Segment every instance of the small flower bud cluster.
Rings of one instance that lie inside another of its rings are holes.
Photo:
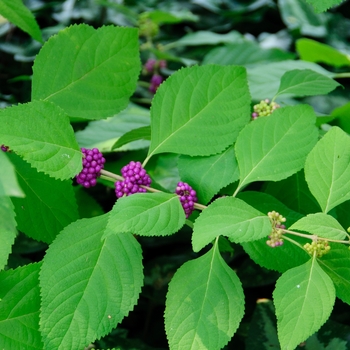
[[[131,162],[122,168],[121,172],[124,179],[123,181],[117,181],[115,184],[115,192],[118,199],[124,196],[128,196],[135,193],[145,193],[147,189],[145,189],[140,186],[150,186],[151,182],[151,179],[144,168],[142,166],[140,162],[131,161]]]
[[[166,68],[167,64],[168,63],[164,60],[158,60],[151,58],[149,59],[148,59],[144,65],[144,74],[158,72],[159,68],[160,69]]]
[[[268,218],[269,216],[272,226],[272,230],[266,243],[271,247],[277,247],[283,245],[283,241],[284,242],[282,237],[283,233],[283,229],[285,229],[285,225],[281,224],[286,221],[286,218],[285,218],[277,212],[273,211],[268,213]]]
[[[83,155],[83,168],[81,172],[76,176],[76,180],[78,184],[80,184],[86,188],[88,188],[96,185],[97,179],[100,175],[100,171],[104,168],[105,159],[100,151],[96,148],[91,149],[81,148]]]
[[[3,152],[5,152],[9,151],[9,147],[2,144],[1,147],[0,147]]]
[[[322,240],[316,241],[318,240],[313,240],[311,244],[310,243],[306,243],[304,246],[304,247],[310,255],[313,255],[315,251],[318,258],[322,258],[321,257],[329,252],[331,248],[328,243],[328,241]]]
[[[150,92],[155,93],[158,88],[163,81],[164,80],[162,76],[158,74],[154,74],[151,79],[149,89]]]
[[[185,212],[187,218],[190,216],[194,209],[194,204],[197,200],[196,191],[188,184],[184,182],[178,182],[175,193],[179,196],[180,202]]]
[[[280,108],[280,105],[275,102],[270,102],[269,98],[264,100],[261,100],[259,104],[254,105],[253,108],[252,118],[253,120],[258,118],[259,117],[263,116],[267,116],[271,114],[275,109]]]

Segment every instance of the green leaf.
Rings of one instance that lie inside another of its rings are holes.
[[[205,157],[200,157],[180,156],[178,163],[179,172],[181,177],[181,180],[189,184],[196,190],[197,194],[198,202],[205,204],[222,188],[239,179],[239,174],[238,165],[235,156],[235,152],[233,146],[231,146],[221,153],[216,155]]]
[[[250,108],[250,102],[245,70],[243,67],[231,66],[206,65],[201,67],[197,66],[181,69],[168,78],[158,89],[153,100],[151,110],[151,123],[152,137],[148,155],[148,158],[157,153],[168,152],[184,154],[194,156],[206,156],[222,152],[226,148],[234,142],[239,132],[249,120]]]
[[[228,237],[230,241],[238,243],[256,240],[269,235],[271,231],[271,224],[269,218],[243,201],[233,197],[223,197],[216,200],[203,211],[196,220],[194,224],[192,240],[193,251],[197,252],[213,240],[220,235]]]
[[[116,142],[124,135],[128,132],[140,127],[149,127],[150,123],[149,110],[141,107],[130,104],[126,109],[114,116],[104,120],[94,121],[90,122],[87,127],[83,130],[76,132],[76,138],[80,146],[90,149],[96,147],[102,152],[109,152],[113,149]],[[138,140],[140,141],[135,141],[118,149],[118,151],[133,150],[144,148],[149,146],[149,141]]]
[[[78,174],[82,168],[82,154],[75,139],[74,134],[67,115],[58,106],[46,101],[35,101],[26,104],[10,107],[0,110],[0,124],[1,122],[0,137],[1,141],[8,146],[15,152],[40,171],[59,179],[66,179],[71,178]]]
[[[295,96],[308,96],[328,94],[332,90],[341,85],[332,79],[308,69],[303,70],[292,70],[287,72],[282,76],[280,86],[276,96],[284,94],[292,94]]]
[[[306,0],[306,2],[312,5],[316,13],[320,13],[326,11],[330,8],[343,2],[343,0]]]
[[[11,249],[17,234],[15,216],[13,205],[9,197],[2,196],[0,202],[0,239],[1,243],[0,248],[0,270],[4,269],[8,259],[9,254],[11,253]]]
[[[301,219],[288,228],[291,230],[299,230],[308,232],[319,236],[325,238],[340,240],[344,239],[347,235],[345,230],[335,218],[329,215],[322,213],[318,213],[314,214],[311,214]]]
[[[127,105],[130,97],[135,90],[140,67],[137,29],[111,26],[105,26],[95,30],[94,28],[85,24],[71,26],[61,31],[46,42],[35,59],[33,70],[33,77],[32,100],[48,100],[61,107],[70,116],[87,119],[102,119],[113,115],[124,109]]]
[[[40,326],[46,350],[63,349],[82,349],[91,342],[109,333],[133,308],[138,298],[143,281],[141,249],[134,237],[130,234],[113,235],[105,239],[101,240],[107,224],[108,214],[94,218],[80,220],[66,227],[48,249],[44,258],[40,276],[41,295],[42,297]]]
[[[331,250],[320,259],[318,261],[323,270],[327,273],[332,280],[335,286],[336,292],[337,297],[341,299],[344,302],[350,305],[350,296],[349,292],[350,288],[350,252],[347,246],[340,244],[335,244],[330,242]]]
[[[318,131],[314,124],[316,119],[313,109],[307,105],[297,105],[277,109],[270,116],[256,119],[245,127],[237,138],[236,147],[236,155],[240,172],[240,182],[236,192],[244,186],[255,181],[276,181],[284,179],[302,169],[307,155],[315,144],[318,136]]]
[[[1,302],[0,315],[0,331],[1,347],[4,349],[15,349],[38,350],[44,349],[41,339],[41,335],[39,331],[40,292],[38,283],[39,271],[41,263],[37,263],[20,267],[14,270],[9,270],[0,272],[0,298]]]
[[[272,98],[277,93],[280,83],[281,78],[285,72],[295,69],[309,69],[328,77],[332,77],[335,75],[314,63],[298,60],[285,60],[280,62],[271,62],[264,64],[260,64],[255,67],[248,67],[247,69],[250,91],[253,100],[262,100],[268,98]]]
[[[236,42],[234,43],[216,47],[207,53],[203,60],[203,64],[237,65],[250,66],[263,62],[269,62],[293,59],[296,55],[276,48],[270,49],[263,49],[257,43],[250,41]]]
[[[301,59],[306,61],[324,63],[335,67],[350,66],[350,60],[349,56],[345,54],[326,44],[310,39],[303,38],[296,41],[296,49],[299,54]]]
[[[27,33],[36,40],[40,42],[43,42],[42,36],[38,25],[35,18],[31,12],[28,8],[24,6],[23,2],[20,0],[0,0],[0,14],[6,18],[11,22]]]
[[[77,207],[71,181],[61,181],[51,178],[43,173],[39,173],[15,154],[11,154],[11,162],[15,165],[18,181],[25,194],[25,198],[11,198],[15,208],[16,218],[18,225],[18,229],[30,237],[43,242],[50,243],[63,228],[70,223],[78,219],[78,214]]]
[[[349,162],[350,152],[350,139],[348,135],[338,127],[332,127],[323,137],[309,154],[306,160],[305,167],[305,177],[311,192],[319,203],[323,212],[326,213],[336,206],[350,199],[350,166]]]
[[[111,212],[109,221],[105,237],[111,234],[117,234],[125,232],[130,232],[145,236],[159,236],[170,235],[178,231],[185,224],[185,214],[177,195],[159,192],[160,193],[138,193],[118,199]]]
[[[118,141],[112,146],[112,150],[117,149],[124,145],[134,141],[141,140],[151,140],[151,130],[150,126],[143,126],[145,127],[140,127],[136,129],[134,129],[126,133],[118,139]]]
[[[187,262],[180,267],[172,278],[167,296],[165,315],[165,328],[171,350],[182,349],[209,349],[213,350],[222,348],[231,338],[238,327],[244,313],[244,296],[241,284],[237,276],[226,264],[219,252],[217,242],[211,250],[201,257]]]
[[[24,194],[18,183],[14,167],[4,152],[1,151],[0,154],[0,197],[5,196],[19,197],[23,197]]]
[[[293,349],[299,344],[304,341],[321,327],[330,316],[335,300],[335,290],[331,279],[321,268],[318,264],[317,259],[310,259],[307,263],[289,270],[282,275],[278,280],[273,295],[277,319],[279,341],[282,349]]]

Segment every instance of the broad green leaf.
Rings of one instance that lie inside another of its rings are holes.
[[[154,10],[150,12],[147,12],[147,18],[151,19],[154,22],[160,25],[165,24],[169,24],[178,23],[184,21],[198,21],[198,16],[195,15],[189,11],[185,9],[181,10],[175,11],[168,11]]]
[[[302,265],[289,270],[282,275],[278,280],[273,295],[277,319],[279,341],[282,349],[295,349],[297,345],[304,341],[321,327],[330,316],[335,300],[335,289],[332,281],[328,275],[321,269],[316,259],[311,259]]]
[[[249,326],[249,330],[246,338],[245,347],[246,350],[263,350],[280,349],[277,333],[277,328],[275,312],[273,304],[271,300],[265,299],[259,299],[256,304],[252,319]]]
[[[318,236],[325,238],[340,240],[344,239],[347,235],[345,230],[335,218],[329,215],[322,213],[317,213],[308,215],[302,218],[291,226],[288,228],[291,230],[298,230],[305,231]]]
[[[1,241],[0,248],[0,270],[4,269],[8,259],[8,257],[11,252],[12,246],[14,242],[15,238],[17,234],[15,216],[13,205],[9,197],[2,196],[0,200],[0,243]]]
[[[350,139],[348,135],[338,127],[332,127],[315,146],[308,156],[305,163],[305,177],[311,192],[319,203],[321,208],[324,213],[328,212],[333,208],[343,202],[350,199],[350,166],[349,162],[350,152]]]
[[[269,62],[286,60],[293,59],[296,55],[276,48],[270,49],[264,49],[254,42],[250,41],[236,42],[234,43],[216,47],[207,53],[203,60],[203,64],[209,64],[234,65],[252,66],[252,65],[264,62]]]
[[[42,297],[40,326],[46,350],[67,349],[82,349],[91,342],[109,333],[133,308],[138,298],[143,281],[142,268],[142,259],[140,246],[131,234],[112,235],[104,240],[101,239],[107,224],[108,214],[94,218],[79,220],[66,227],[48,249],[44,258],[40,276],[41,297]]]
[[[225,34],[220,34],[209,31],[195,31],[197,32],[189,33],[178,40],[169,44],[165,45],[167,49],[184,46],[212,45],[217,45],[221,43],[232,43],[243,40],[243,36],[237,31],[232,31]]]
[[[231,338],[238,327],[244,313],[244,295],[240,281],[232,269],[228,267],[220,255],[217,242],[211,250],[201,257],[183,264],[177,271],[170,282],[167,296],[165,314],[165,328],[171,350],[221,349]]]
[[[168,78],[158,89],[153,100],[151,110],[151,125],[152,137],[148,155],[148,158],[157,153],[168,152],[184,154],[194,156],[206,156],[220,153],[234,142],[239,132],[250,119],[250,99],[244,67],[231,66],[205,65],[181,69]]]
[[[240,172],[240,182],[236,192],[244,186],[255,181],[276,181],[281,180],[290,176],[303,168],[305,162],[305,158],[317,141],[318,133],[317,129],[314,124],[316,119],[313,109],[307,105],[297,105],[277,109],[270,116],[259,118],[250,123],[242,130],[237,139],[235,149]]]
[[[51,178],[43,173],[39,173],[15,154],[11,154],[11,160],[15,166],[16,170],[16,174],[20,185],[25,194],[25,198],[11,198],[15,208],[16,216],[16,220],[18,224],[18,229],[30,237],[43,242],[50,243],[63,228],[70,223],[78,219],[78,214],[77,207],[71,181],[72,180],[62,181]]]
[[[87,192],[83,186],[75,186],[74,191],[78,207],[79,217],[82,218],[88,218],[101,215],[104,214],[104,211],[99,203]]]
[[[147,109],[133,105],[129,105],[126,109],[114,116],[104,120],[94,121],[90,122],[87,127],[83,130],[76,132],[76,138],[80,146],[90,149],[96,147],[102,152],[109,152],[113,149],[116,142],[124,135],[128,132],[137,128],[144,127],[149,127],[150,123],[149,111]],[[120,151],[133,150],[148,147],[150,141],[138,140],[122,147],[117,150]]]
[[[1,168],[0,175],[0,197],[5,196],[19,197],[23,197],[24,194],[18,183],[14,167],[4,152],[0,151],[0,170]]]
[[[311,6],[304,0],[278,0],[278,4],[280,12],[281,17],[283,21],[290,30],[294,30],[299,29],[302,35],[307,35],[315,37],[321,37],[325,36],[327,32],[326,23],[326,18],[320,14],[316,14]]]
[[[287,271],[289,269],[304,263],[309,260],[310,256],[302,249],[285,239],[282,246],[271,248],[266,243],[268,238],[265,237],[255,241],[241,243],[242,247],[249,255],[254,262],[265,268],[281,272]],[[302,215],[290,209],[283,203],[270,195],[266,193],[260,192],[246,191],[239,193],[237,197],[261,212],[266,214],[270,211],[274,210],[278,212],[287,219],[285,224],[287,227],[300,219]]]
[[[179,199],[177,195],[159,192],[160,193],[136,193],[131,196],[123,197],[118,200],[111,211],[108,225],[104,237],[113,234],[117,234],[125,232],[129,232],[144,236],[157,236],[170,235],[178,231],[185,224],[185,215]]]
[[[118,139],[118,141],[112,146],[112,150],[117,149],[121,147],[126,144],[128,144],[134,141],[143,140],[151,140],[151,130],[150,126],[145,126],[134,129],[126,133]]]
[[[216,200],[205,209],[202,212],[196,220],[194,224],[192,239],[193,250],[197,252],[208,244],[220,235],[228,237],[230,241],[238,243],[256,240],[269,235],[271,231],[271,224],[268,216],[255,209],[241,200],[233,197],[223,197]]]
[[[40,350],[44,349],[41,339],[41,335],[39,331],[40,292],[39,287],[39,270],[42,263],[36,263],[17,268],[14,270],[9,270],[0,272],[0,298],[1,302],[0,313],[0,343],[2,349],[12,349]]]
[[[341,106],[336,108],[331,112],[331,116],[334,120],[334,125],[339,126],[341,129],[349,134],[350,132],[350,118],[348,117],[350,113],[350,102],[348,102]]]
[[[301,59],[306,61],[324,63],[335,67],[350,66],[350,60],[349,56],[345,54],[326,44],[310,39],[303,38],[296,41],[296,49],[299,54]]]
[[[326,11],[332,7],[339,4],[343,2],[343,0],[306,0],[306,2],[312,5],[316,13],[318,13]]]
[[[287,179],[277,182],[269,182],[266,187],[265,192],[273,196],[277,199],[281,201],[287,206],[291,209],[297,212],[305,215],[309,213],[315,213],[320,211],[320,207],[316,200],[311,193],[308,187],[307,183],[305,179],[305,175],[303,169]],[[299,195],[294,195],[297,193]]]
[[[222,153],[206,157],[200,157],[180,156],[178,163],[179,172],[181,177],[181,180],[188,183],[196,190],[197,194],[198,202],[204,204],[208,203],[211,198],[222,188],[239,179],[239,174],[238,165],[235,156],[235,152],[233,146],[231,146]]]
[[[330,243],[331,248],[329,252],[320,259],[318,261],[323,270],[327,273],[332,280],[335,286],[336,292],[337,297],[341,299],[344,302],[350,305],[350,296],[349,292],[350,288],[350,252],[347,246],[340,244]]]
[[[303,70],[292,70],[287,72],[282,76],[280,86],[276,96],[284,94],[292,94],[295,96],[308,96],[328,94],[332,90],[341,85],[334,80],[323,75],[308,69]]]
[[[273,97],[277,93],[280,83],[281,78],[285,72],[296,69],[309,69],[329,77],[333,77],[334,73],[329,72],[320,66],[314,63],[298,60],[286,60],[279,62],[271,62],[264,64],[260,64],[255,67],[247,67],[248,79],[250,91],[253,100],[260,100]]]
[[[35,101],[26,104],[10,107],[0,110],[0,140],[12,150],[40,171],[59,179],[67,179],[73,177],[80,172],[82,165],[82,154],[76,141],[74,135],[68,116],[64,113],[62,109],[51,103],[46,101]]]
[[[94,28],[85,24],[71,26],[61,31],[46,42],[35,59],[33,70],[33,77],[32,100],[44,100],[53,102],[62,108],[69,116],[86,119],[102,119],[113,115],[124,109],[127,105],[130,97],[135,90],[140,67],[137,29],[111,26],[104,26],[95,30]]]
[[[36,21],[34,16],[28,8],[24,6],[23,1],[19,0],[0,0],[0,14],[6,18],[11,22],[27,33],[36,40],[40,42],[43,41],[39,26]]]

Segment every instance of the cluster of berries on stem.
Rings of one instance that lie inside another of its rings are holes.
[[[190,216],[194,209],[194,205],[197,200],[196,191],[188,184],[184,182],[178,182],[176,189],[176,193],[179,197],[180,202],[185,212],[186,218]]]
[[[304,247],[309,254],[312,255],[316,252],[316,256],[319,258],[321,258],[321,257],[329,252],[331,248],[326,240],[313,240],[311,244],[310,243],[306,243],[304,246]]]
[[[147,190],[141,186],[150,186],[151,183],[151,179],[142,166],[140,162],[131,161],[130,163],[124,166],[121,170],[122,175],[124,179],[123,181],[119,181],[115,182],[115,192],[118,199],[124,196],[128,196],[135,193],[143,193]]]
[[[266,241],[267,245],[274,248],[283,245],[283,239],[282,237],[283,233],[284,228],[285,230],[285,225],[281,224],[286,221],[286,218],[285,218],[277,212],[273,211],[268,213],[268,216],[271,222],[272,226],[272,230],[269,236],[269,240]]]
[[[144,69],[143,70],[144,74],[152,74],[150,81],[149,91],[153,93],[155,93],[158,88],[163,81],[165,79],[159,74],[159,70],[162,69],[166,68],[167,64],[165,60],[158,60],[151,58],[149,59],[148,59],[144,65]]]
[[[252,118],[253,120],[263,116],[269,116],[275,109],[280,108],[280,105],[275,102],[270,102],[269,98],[264,100],[261,100],[259,104],[254,105],[253,108]]]
[[[91,149],[81,148],[83,154],[83,158],[82,162],[83,164],[83,168],[81,172],[76,176],[76,180],[78,184],[80,184],[86,188],[88,188],[96,185],[97,179],[101,174],[100,173],[104,166],[105,159],[100,151],[96,148]]]

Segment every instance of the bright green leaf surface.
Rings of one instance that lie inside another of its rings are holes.
[[[182,156],[179,158],[178,165],[181,180],[189,184],[196,190],[199,203],[205,204],[222,188],[239,179],[239,174],[238,165],[235,156],[235,152],[233,146],[231,146],[222,153],[216,155],[205,157],[198,157]]]
[[[4,152],[1,151],[0,154],[0,197],[3,196],[24,197],[24,194],[18,183],[14,167]]]
[[[332,79],[308,69],[304,70],[292,70],[287,72],[282,76],[280,86],[277,95],[288,94],[292,94],[295,96],[308,96],[328,94],[332,90],[341,85]]]
[[[343,2],[343,0],[306,0],[306,2],[312,5],[316,13],[324,12],[330,8]]]
[[[349,292],[350,288],[350,252],[347,246],[339,244],[330,243],[331,249],[329,252],[320,259],[318,261],[323,270],[327,273],[332,280],[335,286],[336,290],[336,295],[344,302],[350,305],[350,296]]]
[[[177,270],[170,283],[166,301],[165,320],[165,328],[171,350],[221,349],[231,338],[238,327],[244,313],[244,296],[241,284],[236,274],[226,264],[219,252],[217,243],[213,248],[203,256],[194,260],[186,262]]]
[[[137,193],[130,196],[119,198],[111,211],[106,233],[104,237],[113,234],[127,232],[134,233],[145,236],[155,236],[170,235],[178,231],[185,224],[185,214],[177,195],[158,192],[160,193]]]
[[[44,258],[40,278],[41,294],[42,298],[40,326],[46,350],[69,349],[82,349],[96,339],[109,333],[133,308],[138,298],[143,281],[141,248],[133,236],[129,234],[112,235],[104,240],[101,240],[107,224],[108,214],[90,219],[82,219],[66,227],[48,249]]]
[[[232,66],[207,65],[202,67],[197,66],[181,69],[168,78],[158,89],[154,97],[151,109],[151,122],[152,138],[148,157],[154,154],[165,152],[170,152],[196,156],[207,156],[222,152],[226,148],[234,142],[239,132],[250,119],[250,99],[244,67]]]
[[[78,174],[82,167],[82,154],[75,139],[74,134],[67,115],[58,106],[46,101],[35,101],[26,104],[10,107],[0,110],[0,138],[2,143],[8,146],[15,152],[40,171],[59,179],[67,179],[73,177]]]
[[[305,177],[311,192],[317,200],[320,205],[322,210],[326,213],[336,206],[345,201],[350,199],[350,165],[349,161],[350,155],[350,139],[348,135],[338,127],[332,127],[317,144],[307,157],[305,165]]]
[[[308,215],[300,220],[288,228],[291,230],[299,230],[308,232],[325,238],[342,240],[347,236],[346,232],[337,220],[333,217],[329,215],[322,213],[317,213]]]
[[[2,349],[21,350],[19,349],[32,350],[40,350],[44,349],[41,339],[39,328],[40,293],[39,286],[39,271],[41,263],[25,265],[14,270],[9,270],[0,272],[0,296],[1,300],[0,315],[0,343]]]
[[[277,93],[280,83],[281,78],[285,72],[296,69],[309,69],[328,77],[332,77],[335,75],[314,63],[298,60],[293,61],[291,60],[285,60],[280,62],[271,62],[264,64],[260,64],[255,67],[248,67],[247,69],[250,92],[253,100],[260,100],[273,97]]]
[[[297,105],[277,109],[270,116],[259,118],[246,126],[239,135],[236,144],[236,155],[240,172],[240,183],[237,190],[254,181],[276,181],[284,179],[302,169],[307,155],[315,144],[317,140],[318,134],[317,129],[314,124],[316,119],[312,108],[307,105]]]
[[[130,131],[126,133],[118,139],[118,140],[112,147],[112,149],[116,149],[121,147],[124,145],[134,141],[141,140],[151,140],[151,130],[150,126],[144,126]]]
[[[94,121],[90,122],[87,127],[83,130],[76,132],[76,138],[80,146],[90,149],[96,147],[102,152],[110,152],[113,148],[116,142],[124,135],[128,132],[137,128],[150,126],[150,121],[149,112],[147,109],[133,105],[129,105],[126,109],[114,116],[104,120]],[[118,151],[133,150],[148,147],[149,145],[149,141],[140,140],[133,142],[118,149]]]
[[[40,29],[33,15],[29,9],[25,7],[22,0],[0,0],[0,14],[6,18],[21,29],[26,32],[36,40],[42,42],[42,38],[41,34]]]
[[[282,275],[277,281],[273,296],[276,312],[278,328],[278,335],[280,343],[282,349],[289,350],[295,349],[297,345],[304,341],[321,327],[330,316],[335,300],[335,289],[331,279],[321,268],[318,264],[317,259],[310,259],[307,263],[289,270]]]
[[[0,200],[0,243],[1,241],[0,248],[0,271],[4,268],[7,262],[9,254],[11,253],[11,249],[17,234],[15,216],[13,205],[9,197],[2,196]]]
[[[349,56],[345,54],[328,45],[319,42],[311,39],[303,38],[296,41],[296,49],[300,56],[300,58],[306,61],[314,62],[325,63],[331,66],[337,67],[348,66],[350,65],[350,61]]]
[[[135,90],[140,68],[137,28],[126,28],[111,26],[105,26],[96,30],[92,27],[84,24],[70,26],[61,31],[46,42],[35,59],[33,70],[33,81],[32,100],[47,100],[53,102],[65,110],[70,116],[87,119],[100,119],[114,115],[126,107],[130,96]]]
[[[48,243],[51,243],[58,233],[67,225],[78,218],[78,212],[71,180],[66,181],[62,181],[51,178],[43,173],[39,173],[15,154],[11,154],[11,159],[16,168],[16,173],[19,183],[25,194],[25,198],[12,198],[15,208],[16,218],[18,225],[18,229],[34,239]]]
[[[226,236],[232,241],[238,243],[256,240],[268,235],[271,231],[271,224],[269,218],[243,201],[233,197],[224,197],[216,200],[205,209],[195,221],[194,226],[192,240],[193,251],[197,252],[213,240],[220,235]]]

